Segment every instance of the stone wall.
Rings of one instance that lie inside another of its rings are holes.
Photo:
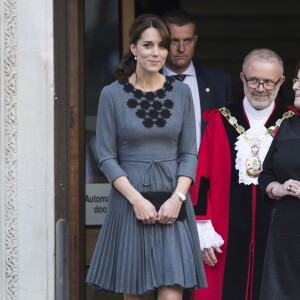
[[[54,205],[53,128],[54,124],[53,107],[54,96],[53,79],[54,68],[53,63],[53,17],[52,0],[0,0],[0,198],[0,300],[13,299],[54,299]]]

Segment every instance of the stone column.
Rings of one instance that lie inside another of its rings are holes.
[[[54,299],[54,159],[53,131],[54,127],[53,105],[54,97],[53,76],[54,72],[53,59],[53,17],[52,0],[0,0],[0,198],[0,300],[15,299],[31,300],[36,299]]]

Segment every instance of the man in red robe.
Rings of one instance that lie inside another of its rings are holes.
[[[194,203],[202,253],[208,282],[208,288],[195,291],[192,300],[259,300],[260,283],[265,251],[265,246],[270,218],[271,205],[263,201],[263,196],[257,187],[258,179],[263,161],[274,136],[282,120],[295,114],[286,107],[280,107],[275,101],[281,85],[284,81],[282,60],[274,51],[267,49],[255,49],[245,57],[240,77],[243,83],[245,96],[242,102],[236,103],[220,109],[206,112],[204,117],[208,123],[203,136],[199,153],[199,161],[195,185],[190,190],[191,196]]]

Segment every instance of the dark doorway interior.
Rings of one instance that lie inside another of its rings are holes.
[[[229,72],[233,77],[241,99],[243,95],[242,84],[239,77],[244,56],[255,48],[266,47],[276,51],[283,58],[285,65],[286,82],[282,87],[278,100],[285,104],[293,103],[292,79],[294,74],[294,67],[300,55],[299,31],[300,25],[300,14],[293,4],[297,1],[289,0],[283,6],[281,2],[271,0],[261,1],[255,0],[246,4],[236,0],[229,0],[224,2],[215,0],[206,1],[190,0],[136,0],[134,6],[127,6],[123,4],[131,1],[111,0],[84,0],[85,21],[84,25],[84,78],[85,144],[85,160],[78,162],[81,166],[85,165],[85,176],[85,180],[80,180],[80,184],[85,187],[85,197],[87,197],[87,190],[95,184],[102,184],[105,188],[106,179],[99,171],[95,160],[90,166],[87,157],[92,155],[92,149],[99,94],[104,85],[108,84],[114,80],[113,71],[119,60],[122,50],[122,9],[134,9],[135,16],[145,13],[154,13],[160,15],[171,9],[179,8],[187,11],[197,19],[198,29],[198,43],[194,61],[202,64]],[[80,250],[87,271],[94,246],[102,224],[93,224],[93,221],[89,221],[86,214],[85,224],[79,226],[85,228],[84,233],[85,247],[81,243]],[[88,287],[85,294],[86,300],[101,299],[122,299],[122,295],[116,296],[99,293]],[[75,201],[81,201],[81,209],[87,198],[71,200]],[[83,288],[85,274],[81,274],[81,285]],[[80,22],[78,26],[83,26]]]
[[[277,52],[283,59],[285,66],[285,71],[286,81],[282,86],[278,99],[281,102],[285,104],[292,104],[294,99],[294,94],[292,90],[292,80],[296,63],[300,56],[300,43],[296,41],[300,38],[299,32],[300,24],[300,11],[296,7],[296,1],[292,0],[288,0],[283,6],[281,2],[269,0],[263,1],[255,0],[246,4],[243,2],[235,0],[229,0],[224,2],[215,0],[205,1],[187,0],[183,1],[153,0],[145,0],[141,1],[136,1],[136,15],[147,13],[155,13],[159,15],[170,9],[179,8],[185,10],[197,18],[198,26],[198,41],[197,50],[195,54],[195,61],[214,68],[221,69],[232,74],[241,99],[243,95],[242,85],[239,76],[244,56],[252,50],[256,48],[269,48]]]

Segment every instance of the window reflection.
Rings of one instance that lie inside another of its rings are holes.
[[[119,24],[119,0],[85,0],[85,41],[84,66],[85,80],[84,85],[85,89],[84,93],[85,113],[85,224],[91,228],[99,226],[103,224],[107,208],[110,190],[111,187],[106,178],[99,170],[96,148],[96,122],[99,97],[100,93],[104,86],[111,83],[116,79],[113,74],[116,67],[119,62],[120,35]],[[87,244],[90,245],[91,241],[87,240]]]
[[[115,78],[113,72],[119,61],[119,46],[119,15],[118,0],[85,0],[85,84],[85,124],[86,156],[86,183],[102,183],[107,182],[103,174],[98,170],[97,159],[95,148],[95,133],[96,119],[99,96],[100,92],[104,86],[112,82]]]

